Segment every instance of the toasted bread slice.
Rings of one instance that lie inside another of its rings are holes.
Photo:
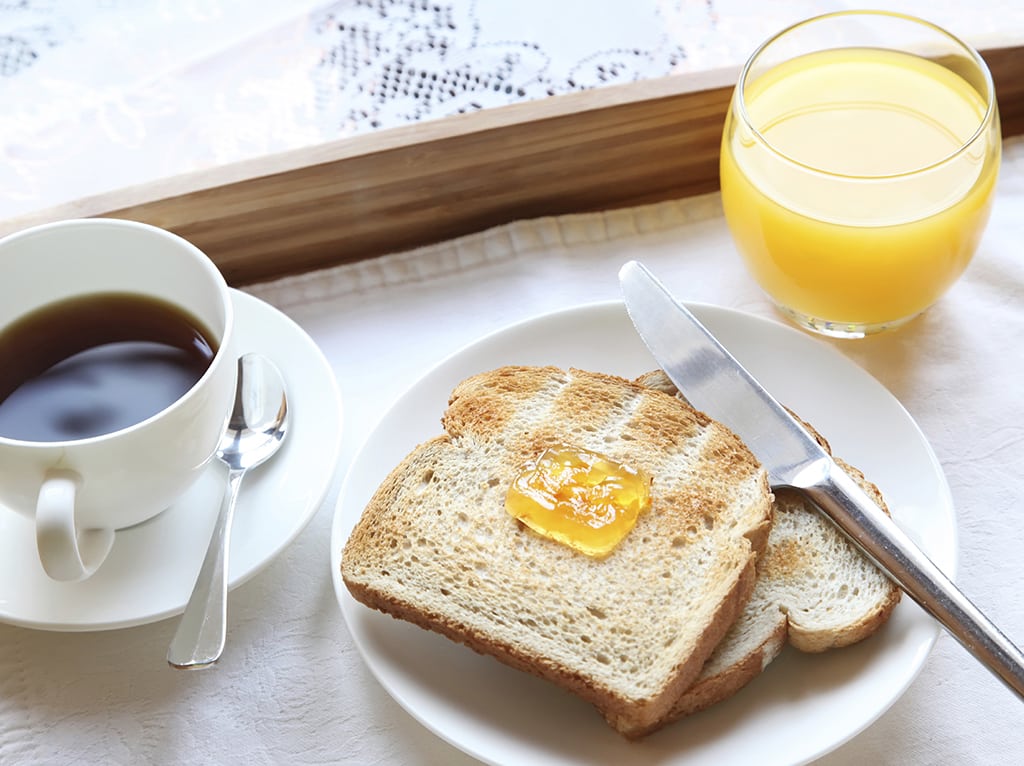
[[[682,695],[669,714],[672,720],[698,711],[730,696],[755,678],[777,657],[787,642],[803,652],[818,652],[853,644],[873,634],[886,621],[900,599],[900,590],[851,544],[812,504],[796,491],[776,489],[774,519],[766,550],[757,565],[758,579],[751,598],[739,618],[709,658],[695,684]],[[858,470],[836,457],[836,462],[854,478],[882,509],[889,513],[879,489]],[[642,376],[637,381],[668,394],[679,395],[676,388],[660,369]],[[831,454],[829,444],[812,426],[800,420],[811,435]]]
[[[773,503],[765,472],[737,436],[676,398],[614,376],[548,367],[507,367],[471,377],[456,387],[442,420],[446,433],[416,447],[380,485],[346,543],[340,569],[352,597],[367,605],[435,631],[513,666],[547,679],[593,703],[616,730],[631,738],[656,728],[669,714],[741,611],[753,588],[756,557],[766,544]],[[504,509],[505,495],[520,467],[557,441],[595,451],[652,475],[652,504],[621,543],[605,558],[592,558],[527,529]]]

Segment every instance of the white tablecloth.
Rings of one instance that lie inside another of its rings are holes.
[[[389,403],[431,365],[481,335],[517,320],[579,303],[618,297],[616,270],[628,258],[641,258],[685,299],[715,303],[773,318],[774,312],[737,262],[715,195],[604,214],[526,221],[432,247],[249,289],[290,314],[318,341],[334,368],[345,404],[344,444],[333,491],[310,525],[273,565],[230,595],[229,646],[219,666],[198,674],[170,670],[163,660],[176,620],[116,631],[67,634],[0,625],[0,764],[400,764],[468,764],[474,761],[432,735],[391,699],[367,671],[347,631],[329,581],[330,529],[340,475]],[[991,224],[974,263],[955,289],[927,314],[899,332],[857,342],[833,344],[892,390],[919,423],[946,471],[959,515],[959,583],[1013,638],[1024,642],[1024,404],[1020,340],[1024,335],[1024,141],[1009,144]],[[1024,762],[1024,706],[945,634],[911,687],[874,725],[820,762],[829,766],[877,764],[1015,764]],[[57,203],[53,174],[41,173],[29,191]],[[6,183],[7,213],[19,212],[20,199]],[[40,169],[21,155],[20,179]],[[30,3],[22,6],[42,10],[54,4]],[[130,160],[114,173],[132,173]],[[679,3],[680,14],[697,4]],[[118,4],[96,2],[101,11]]]
[[[236,763],[459,764],[473,761],[436,738],[393,702],[368,672],[348,634],[329,581],[329,542],[334,493],[296,542],[268,569],[231,594],[229,646],[219,666],[200,674],[172,671],[163,660],[176,620],[112,632],[62,634],[0,625],[0,764],[103,763]],[[433,247],[256,287],[251,292],[285,310],[311,334],[332,362],[346,406],[341,471],[393,399],[435,362],[488,331],[539,313],[584,302],[618,297],[616,271],[625,258],[641,258],[686,300],[707,301],[770,317],[773,311],[738,264],[715,195],[619,212],[521,222]],[[959,515],[960,585],[1018,641],[1024,640],[1024,524],[1024,403],[1019,342],[1024,333],[1024,263],[1019,255],[1024,229],[1024,141],[1009,145],[993,217],[979,254],[962,281],[931,311],[898,333],[835,346],[877,377],[903,402],[930,440],[947,474]],[[918,679],[876,724],[820,762],[832,766],[864,764],[1015,764],[1024,756],[1022,704],[948,636],[942,635]]]

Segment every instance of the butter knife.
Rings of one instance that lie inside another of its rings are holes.
[[[772,487],[790,487],[802,492],[887,575],[1020,697],[1024,699],[1024,655],[955,585],[899,527],[883,512],[809,434],[642,264],[631,260],[620,269],[619,279],[630,319],[660,367],[693,405],[727,426],[741,437],[768,472]]]

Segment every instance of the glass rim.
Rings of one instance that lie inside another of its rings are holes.
[[[989,67],[981,55],[975,48],[953,33],[938,25],[916,16],[895,11],[864,9],[851,9],[830,12],[807,18],[787,26],[762,42],[751,54],[741,69],[736,89],[735,102],[737,116],[760,144],[780,159],[814,173],[835,178],[842,178],[859,181],[877,181],[914,176],[947,164],[962,155],[981,138],[991,125],[997,108],[997,102],[994,83]],[[799,28],[821,21],[850,16],[862,16],[885,17],[906,21],[932,30],[961,48],[982,74],[988,93],[986,99],[986,110],[974,132],[955,150],[935,162],[907,171],[897,173],[876,175],[861,175],[840,173],[819,168],[797,159],[778,149],[754,124],[747,110],[745,95],[745,87],[753,65],[772,44]]]

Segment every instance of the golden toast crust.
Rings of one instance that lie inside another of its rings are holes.
[[[591,702],[625,737],[637,737],[661,725],[740,612],[754,588],[756,557],[766,544],[772,509],[766,474],[742,442],[727,429],[673,397],[615,376],[549,367],[506,367],[471,377],[455,387],[442,420],[445,433],[416,447],[383,481],[348,540],[342,555],[342,576],[353,597],[364,604],[439,633],[510,665],[547,679]],[[605,559],[593,559],[530,531],[504,511],[504,496],[519,466],[556,441],[602,453],[652,474],[652,505],[618,547]]]

